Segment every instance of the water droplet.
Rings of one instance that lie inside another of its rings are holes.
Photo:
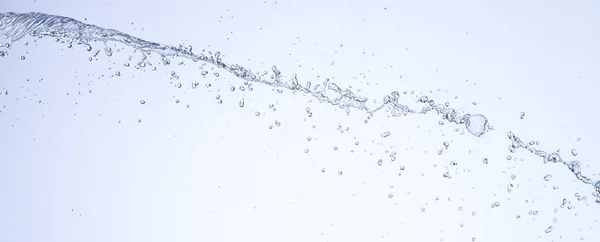
[[[245,104],[243,100],[242,99],[239,103],[240,108],[241,107],[244,107]]]
[[[485,116],[479,114],[476,114],[472,115],[467,115],[465,125],[468,131],[472,134],[477,137],[481,137],[486,131],[487,130],[488,122]]]
[[[391,194],[388,194],[389,199],[390,198],[393,198],[393,194],[389,193]]]
[[[255,112],[255,116],[260,116],[260,112],[256,111],[258,112]]]
[[[552,179],[552,175],[548,174],[546,175],[545,175],[543,179],[546,181],[550,181]]]
[[[338,175],[342,175],[344,173],[342,171],[338,171]]]
[[[116,76],[120,76],[122,74],[118,71],[116,71],[115,74]]]
[[[181,88],[182,86],[182,84],[181,83],[177,83],[176,86],[177,88]]]
[[[384,138],[389,136],[391,133],[388,131],[387,131],[383,133],[382,132],[381,137],[383,137]]]
[[[549,233],[553,231],[554,229],[554,227],[553,226],[549,226],[545,231],[545,233]]]
[[[405,170],[405,166],[400,166],[400,170]]]
[[[486,158],[484,158],[483,161],[484,164],[488,164],[488,159]]]
[[[305,139],[307,139],[307,141],[311,141],[312,138],[309,136]]]
[[[577,156],[578,154],[577,150],[576,149],[572,149],[571,152],[571,153],[573,156]]]
[[[0,51],[0,57],[2,57],[6,56],[6,52],[4,51]]]
[[[179,103],[180,101],[181,100],[177,99],[176,98],[175,103]]]
[[[303,152],[308,153],[309,151],[309,149],[305,149],[305,151]]]
[[[235,87],[233,86],[231,86],[230,89],[230,91],[235,91]]]
[[[381,166],[382,166],[383,161],[381,160],[383,159],[379,159],[377,162],[378,165]]]
[[[333,148],[334,150],[338,150],[338,146],[334,146]]]
[[[520,114],[520,119],[524,119],[525,114],[526,113],[522,112]]]
[[[140,100],[140,104],[145,104],[146,103],[145,100]]]

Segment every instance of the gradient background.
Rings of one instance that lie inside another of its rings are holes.
[[[593,202],[591,187],[580,184],[564,166],[548,164],[522,150],[511,155],[506,134],[510,130],[526,141],[539,139],[541,148],[550,152],[560,149],[564,160],[573,160],[569,150],[577,148],[586,175],[598,181],[600,168],[594,153],[600,132],[596,124],[600,57],[599,3],[591,1],[418,1],[199,1],[1,1],[0,12],[40,12],[65,16],[98,26],[115,29],[151,41],[169,45],[190,44],[197,50],[220,51],[227,63],[237,63],[254,70],[268,70],[273,65],[289,76],[296,72],[302,81],[322,82],[326,77],[380,103],[381,97],[395,90],[426,94],[440,103],[447,101],[464,112],[485,114],[495,129],[478,140],[453,124],[439,125],[437,115],[390,118],[381,111],[365,126],[363,113],[343,111],[290,92],[277,93],[273,88],[256,84],[254,92],[229,92],[229,85],[243,85],[240,80],[219,70],[220,78],[200,78],[197,62],[161,67],[155,73],[122,66],[133,52],[126,48],[109,58],[101,52],[97,61],[86,61],[90,54],[78,46],[71,49],[46,37],[34,43],[30,39],[14,44],[7,57],[0,58],[0,182],[0,241],[472,241],[553,241],[600,241],[598,218],[600,206]],[[559,208],[563,198],[572,201],[573,209]],[[397,161],[391,162],[385,150],[397,151]],[[436,154],[446,140],[450,145],[443,155]],[[576,201],[575,192],[588,197],[587,201]],[[340,125],[351,129],[343,134],[335,129]],[[384,140],[379,134],[389,130],[393,134]],[[550,224],[556,228],[551,234],[543,233]],[[170,72],[175,70],[180,80],[170,79]],[[200,81],[198,89],[189,88],[192,81]],[[452,179],[442,178],[444,171],[452,172]],[[278,119],[282,127],[267,128]],[[554,177],[548,183],[542,179],[548,173]],[[217,104],[215,95],[221,95],[224,104]],[[516,185],[510,194],[506,189],[509,183]],[[314,115],[308,118],[305,108],[309,107]],[[480,161],[486,156],[490,162],[486,166]],[[246,104],[243,109],[237,104],[242,98]],[[276,104],[277,111],[269,110],[269,104]],[[398,177],[401,164],[407,168]],[[408,97],[407,105],[417,105]],[[499,208],[489,207],[498,200]],[[384,158],[381,168],[375,162]],[[506,160],[508,154],[518,159]]]

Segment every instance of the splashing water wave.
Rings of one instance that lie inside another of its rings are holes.
[[[314,85],[309,81],[302,85],[295,74],[290,78],[282,75],[276,66],[272,66],[273,78],[267,78],[263,75],[255,74],[249,69],[237,64],[229,64],[222,61],[219,51],[208,56],[201,53],[194,53],[191,46],[170,46],[144,40],[116,30],[103,28],[90,24],[86,24],[71,18],[41,13],[14,13],[0,13],[0,35],[4,36],[7,41],[6,43],[0,43],[0,47],[9,49],[12,43],[16,42],[28,36],[37,37],[54,37],[66,42],[85,46],[87,50],[91,50],[90,42],[118,42],[126,45],[147,54],[156,53],[163,58],[172,57],[186,58],[196,62],[204,62],[225,70],[246,81],[265,84],[274,87],[287,89],[293,92],[302,92],[312,96],[322,103],[326,103],[347,109],[351,108],[365,111],[370,119],[375,112],[385,109],[389,111],[393,117],[405,116],[409,114],[426,114],[434,111],[443,119],[456,124],[464,124],[467,130],[476,137],[481,137],[490,129],[487,118],[480,114],[461,114],[461,111],[441,104],[437,104],[426,96],[421,97],[416,101],[425,105],[420,111],[413,109],[406,105],[399,102],[400,92],[394,91],[383,97],[383,104],[373,108],[368,107],[366,103],[369,99],[355,95],[350,89],[343,89],[328,79],[323,83]],[[534,143],[526,143],[509,131],[508,138],[513,142],[509,148],[512,153],[519,149],[524,149],[542,158],[545,163],[562,163],[573,173],[578,180],[593,187],[593,195],[600,204],[600,180],[594,182],[591,178],[582,175],[580,162],[575,160],[570,162],[564,162],[558,153],[550,153],[533,147]],[[0,56],[4,56],[5,52],[0,49]]]

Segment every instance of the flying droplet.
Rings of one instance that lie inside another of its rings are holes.
[[[545,231],[545,233],[549,233],[553,231],[554,229],[554,227],[553,226],[549,226]]]
[[[545,175],[543,179],[546,181],[550,181],[552,179],[552,175],[548,174],[546,175]]]
[[[140,100],[140,104],[145,104],[146,103],[145,100]]]
[[[486,131],[488,127],[488,122],[485,116],[478,114],[475,114],[471,115],[467,115],[465,125],[468,131],[472,134],[477,137],[481,137]]]
[[[572,149],[571,152],[571,153],[573,156],[577,156],[578,154],[577,150],[576,149]]]

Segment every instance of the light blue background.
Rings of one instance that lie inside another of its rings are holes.
[[[540,140],[540,148],[550,152],[560,149],[564,159],[571,160],[570,149],[577,149],[586,175],[598,181],[600,168],[594,154],[600,133],[596,123],[600,58],[598,4],[592,1],[418,1],[211,1],[5,1],[0,4],[0,12],[41,12],[65,16],[164,44],[192,44],[195,50],[221,51],[224,60],[256,70],[269,70],[274,63],[285,74],[297,73],[302,81],[322,82],[326,77],[377,102],[369,101],[372,108],[393,90],[422,93],[466,112],[485,114],[495,129],[479,140],[453,124],[438,125],[438,115],[391,118],[381,111],[365,126],[363,113],[354,110],[350,114],[297,93],[278,93],[271,87],[255,84],[254,92],[229,91],[229,85],[242,86],[242,81],[219,70],[220,78],[200,78],[199,63],[172,61],[171,67],[159,66],[156,72],[123,66],[129,55],[139,58],[127,48],[109,58],[101,52],[98,60],[86,61],[91,54],[80,47],[69,48],[50,39],[26,40],[14,44],[7,57],[0,58],[0,90],[10,92],[0,98],[0,241],[441,241],[553,241],[600,240],[597,218],[600,206],[593,202],[591,187],[580,184],[564,166],[547,164],[523,150],[510,154],[506,132],[512,131],[525,140]],[[563,198],[570,200],[575,209],[559,208]],[[409,106],[419,107],[410,96],[403,99]],[[450,143],[448,150],[438,156],[445,140]],[[587,201],[576,201],[575,192],[587,197]],[[335,129],[340,125],[351,129],[343,134]],[[398,152],[393,163],[386,150]],[[384,140],[379,134],[388,130],[393,134]],[[551,234],[543,233],[550,224],[556,228]],[[198,89],[189,88],[192,81],[200,81]],[[554,177],[548,183],[542,179],[548,173]],[[168,79],[174,70],[181,79]],[[312,109],[313,117],[306,116],[305,107]],[[217,104],[216,95],[221,95],[224,104]],[[283,124],[270,130],[276,119]],[[377,166],[376,160],[384,158],[384,166]],[[511,193],[507,192],[508,183],[515,184]],[[480,161],[486,156],[490,162],[486,166]],[[448,170],[453,179],[441,177]],[[269,104],[276,104],[277,111],[269,110]],[[489,207],[498,200],[499,208]],[[244,98],[244,109],[237,104]],[[507,154],[518,159],[507,161]]]

